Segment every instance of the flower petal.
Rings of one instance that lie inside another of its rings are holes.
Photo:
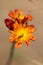
[[[32,35],[31,35],[30,39],[34,41],[35,39],[36,41],[36,36]]]
[[[34,25],[28,25],[27,27],[29,32],[33,32],[37,30],[36,29]]]
[[[14,18],[14,14],[11,10],[8,14],[11,18]]]
[[[15,44],[16,49],[17,48],[20,48],[22,44],[19,42]]]
[[[26,15],[27,20],[32,21],[32,19],[33,19],[31,15],[27,14],[29,15]]]
[[[27,47],[30,43],[30,41],[26,40],[24,42],[26,43],[24,43]]]

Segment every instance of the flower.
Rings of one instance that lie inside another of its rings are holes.
[[[24,28],[22,25],[23,24],[18,24],[18,25],[15,30],[15,25],[14,27],[14,31],[9,30],[10,34],[11,32],[11,37],[8,39],[12,42],[16,41],[14,42],[16,42],[15,47],[17,47],[17,48],[21,46],[23,41],[24,43],[25,41],[25,43],[27,47],[29,43],[30,45],[30,40],[35,40],[36,38],[33,34],[32,36],[32,32],[34,32],[36,30],[34,26],[32,25],[30,25]]]
[[[24,16],[23,11],[24,10],[16,10],[18,9],[14,10],[13,12],[11,11],[7,14],[13,19],[19,22],[27,21],[27,20],[31,21],[32,20],[32,16],[28,14],[29,15]]]
[[[26,15],[25,17],[22,10],[18,11],[20,10],[16,10],[13,12],[11,11],[7,14],[12,18],[10,19],[5,19],[5,23],[6,25],[9,29],[9,31],[11,34],[10,39],[9,37],[10,42],[15,42],[16,43],[15,46],[17,48],[21,47],[22,43],[24,43],[27,47],[31,42],[29,41],[33,40],[33,42],[36,38],[35,35],[31,34],[35,31],[36,31],[36,29],[34,25],[27,25],[27,21],[30,20],[28,21],[32,21],[32,16],[30,15]]]
[[[14,10],[14,12],[10,11],[8,14],[11,18],[17,20],[15,19],[23,20],[24,19],[24,15],[22,10],[16,10],[18,9]]]

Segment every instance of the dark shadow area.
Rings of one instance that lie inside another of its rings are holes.
[[[12,45],[9,57],[6,65],[11,65],[13,57],[15,46],[14,48],[15,43],[15,41]]]

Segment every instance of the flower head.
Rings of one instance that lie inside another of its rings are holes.
[[[8,14],[12,19],[16,19],[23,20],[24,19],[24,15],[22,10],[16,10],[18,9],[14,10],[13,13],[11,10]]]
[[[16,42],[15,47],[18,48],[22,45],[23,42],[27,47],[28,45],[28,43],[29,45],[31,40],[35,40],[37,38],[32,34],[35,30],[36,32],[36,29],[34,25],[27,25],[27,21],[30,20],[31,21],[32,20],[32,16],[30,15],[26,15],[25,17],[22,10],[18,11],[20,10],[15,10],[14,12],[10,11],[8,15],[12,18],[10,19],[5,19],[5,23],[8,28],[9,28],[9,32],[11,33],[11,37],[9,38],[10,42]]]

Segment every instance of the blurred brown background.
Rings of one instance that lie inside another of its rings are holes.
[[[22,45],[22,47],[18,49],[15,48],[14,53],[13,60],[11,64],[12,65],[43,65],[43,0],[0,0],[0,65],[6,65],[6,64],[8,60],[11,48],[11,44],[12,45],[9,41],[8,39],[10,35],[9,36],[8,30],[5,25],[4,23],[4,19],[8,17],[8,13],[10,10],[19,9],[23,9],[24,13],[25,14],[29,13],[30,14],[33,16],[33,20],[34,21],[30,22],[30,24],[34,24],[37,30],[34,34],[36,35],[37,39],[36,41],[32,41],[32,43],[31,41],[32,45],[29,45],[26,49],[25,45]]]

